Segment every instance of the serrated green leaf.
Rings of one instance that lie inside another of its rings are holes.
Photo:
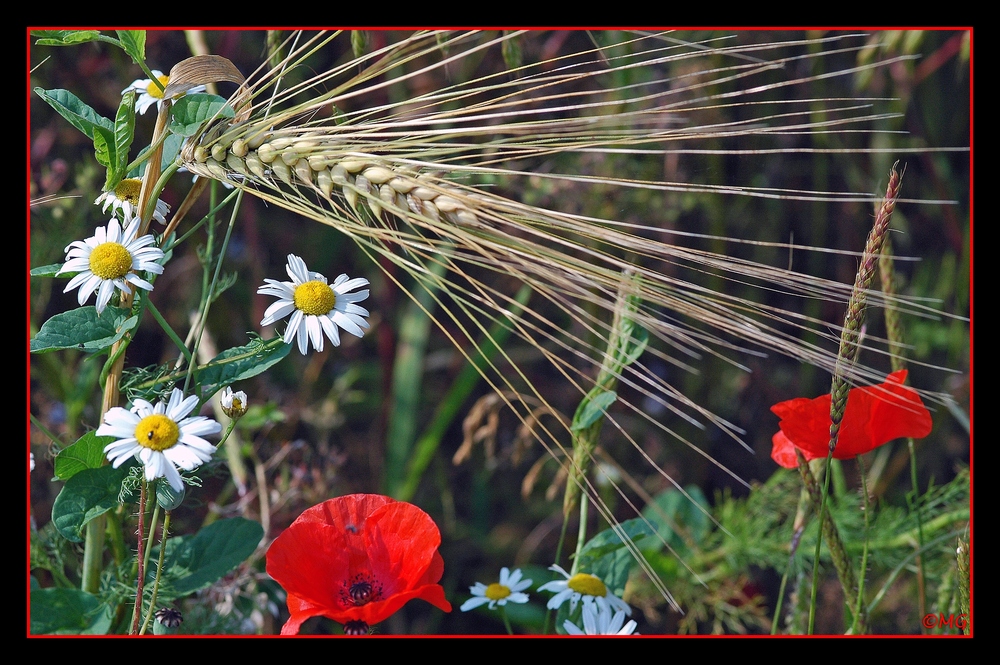
[[[62,267],[63,263],[56,263],[37,267],[32,269],[29,274],[33,277],[36,276],[53,277]]]
[[[234,110],[227,104],[225,99],[219,96],[205,93],[195,93],[181,97],[173,102],[171,121],[168,128],[172,133],[187,137],[194,135],[207,120],[220,117],[231,118],[235,116]]]
[[[97,596],[78,589],[54,588],[40,589],[32,588],[30,595],[30,633],[35,635],[46,634],[107,634],[111,624],[111,616]]]
[[[100,127],[112,133],[114,125],[110,120],[100,115],[92,108],[67,90],[59,89],[47,90],[37,87],[33,90],[37,94],[73,125],[92,140],[94,140],[94,129]]]
[[[39,45],[66,46],[89,42],[97,40],[100,36],[100,32],[95,30],[34,30],[30,33],[38,38],[34,44]]]
[[[221,353],[211,360],[204,368],[197,371],[196,376],[204,394],[210,395],[235,382],[249,378],[261,373],[281,360],[289,353],[291,345],[284,343],[279,337],[264,343],[252,342],[244,346],[231,348]]]
[[[115,469],[110,466],[105,466],[80,470],[68,480],[53,503],[52,512],[52,522],[62,536],[73,542],[83,542],[83,528],[91,520],[107,512],[117,506],[123,480],[128,473],[129,466],[127,464]]]
[[[164,590],[166,596],[178,598],[208,587],[233,570],[255,551],[264,534],[262,526],[256,522],[240,517],[216,521],[192,536],[180,536],[168,540],[162,577],[165,581]],[[151,582],[156,570],[149,570]],[[157,555],[156,550],[151,555],[154,559]]]
[[[30,342],[30,350],[33,354],[72,348],[87,352],[95,352],[108,348],[136,325],[138,320],[135,316],[127,318],[130,312],[121,308],[108,306],[99,317],[94,306],[84,306],[54,316],[44,323],[36,335]]]
[[[606,410],[617,398],[617,393],[614,391],[604,391],[583,402],[575,415],[571,428],[574,431],[585,429],[594,423],[603,416]]]
[[[142,63],[145,59],[146,30],[117,30],[116,32],[123,48],[136,64]]]
[[[95,431],[89,431],[72,444],[59,452],[54,461],[54,470],[56,477],[62,480],[68,480],[79,472],[88,469],[100,468],[103,464],[105,456],[103,451],[104,447],[114,441],[114,437],[96,435]]]

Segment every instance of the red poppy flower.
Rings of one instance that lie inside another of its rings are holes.
[[[930,415],[916,391],[904,385],[907,370],[900,370],[889,375],[881,385],[850,389],[833,458],[848,459],[868,452],[894,439],[903,437],[920,438],[927,436],[933,427]],[[771,410],[780,417],[780,431],[773,436],[772,458],[783,467],[790,468],[797,466],[795,448],[801,450],[807,460],[827,457],[832,421],[830,416],[831,396],[827,394],[814,399],[796,398],[772,406]]]
[[[428,515],[416,506],[381,495],[355,494],[329,500],[306,510],[271,544],[266,556],[266,570],[287,592],[290,617],[281,630],[282,635],[297,634],[303,622],[314,616],[324,616],[357,630],[384,621],[411,599],[420,598],[445,611],[452,611],[438,582],[443,574],[444,562],[438,551],[441,539],[438,527]]]

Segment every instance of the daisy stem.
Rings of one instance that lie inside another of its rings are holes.
[[[500,613],[504,623],[506,629],[509,635],[513,635],[514,634],[513,630],[506,613],[504,606],[499,606]]]
[[[160,548],[156,573],[154,579],[149,609],[146,614],[142,627],[139,632],[140,635],[145,634],[147,630],[155,610],[159,583],[164,561],[165,555],[166,544],[171,517],[171,511],[166,511],[160,539]]]
[[[129,635],[137,634],[142,604],[143,590],[145,572],[144,563],[144,552],[145,546],[143,529],[147,494],[147,484],[143,476],[140,485],[140,495],[138,512],[137,543],[137,572],[136,593]]]
[[[165,333],[175,344],[186,359],[189,365],[194,364],[192,355],[178,335],[167,322],[155,306],[154,306],[149,298],[145,298],[143,301],[155,320],[160,324],[161,328]]]

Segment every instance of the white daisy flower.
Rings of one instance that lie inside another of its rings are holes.
[[[634,632],[637,625],[636,621],[630,620],[626,625],[624,621],[626,614],[622,609],[614,613],[609,606],[600,607],[595,603],[583,605],[582,616],[584,626],[583,630],[569,620],[565,621],[563,627],[569,635],[627,635],[640,634]]]
[[[143,399],[137,399],[130,411],[120,407],[111,408],[104,416],[104,423],[96,431],[97,436],[112,436],[118,439],[103,449],[115,469],[134,456],[144,465],[146,481],[164,477],[175,491],[180,492],[184,487],[178,469],[190,471],[211,459],[216,447],[201,437],[220,432],[222,426],[214,420],[203,416],[187,417],[199,402],[195,394],[184,399],[182,391],[175,388],[166,403],[161,400],[155,406]]]
[[[563,574],[566,580],[553,580],[539,587],[538,591],[552,591],[557,593],[547,602],[547,609],[558,609],[568,598],[570,602],[570,612],[575,611],[577,605],[582,598],[585,607],[592,603],[596,603],[601,610],[610,609],[617,611],[622,611],[627,615],[631,615],[631,608],[622,600],[610,592],[601,579],[593,575],[585,573],[578,573],[572,576],[558,565],[553,565],[548,569]]]
[[[163,89],[156,85],[152,79],[137,79],[122,91],[123,95],[130,90],[135,90],[139,95],[136,101],[136,111],[143,115],[147,109],[155,103],[159,109],[163,99],[163,92],[169,81],[169,75],[164,75],[161,71],[153,69],[152,73],[159,81],[163,85]],[[174,99],[189,93],[200,92],[206,89],[204,85],[195,85],[182,93],[174,95]]]
[[[489,604],[489,609],[495,609],[496,605],[503,606],[508,602],[517,603],[527,603],[529,596],[522,592],[531,585],[532,579],[521,580],[522,572],[518,568],[512,572],[506,567],[502,567],[500,574],[499,582],[486,585],[478,582],[473,586],[469,587],[473,597],[466,601],[461,607],[461,611],[467,611],[487,603]]]
[[[242,391],[233,392],[232,387],[228,386],[223,390],[220,399],[223,412],[232,419],[238,419],[247,412],[248,400],[246,393]]]
[[[121,210],[127,224],[138,211],[138,204],[142,180],[137,178],[125,178],[117,185],[113,191],[104,192],[95,200],[95,204],[104,203],[101,211],[106,212],[110,206],[113,214]],[[165,216],[170,210],[170,206],[158,198],[152,218],[161,224],[166,224]]]
[[[164,267],[157,262],[164,258],[164,251],[151,245],[156,241],[151,234],[136,238],[140,220],[134,217],[123,232],[118,220],[113,218],[109,222],[106,229],[98,226],[94,236],[83,241],[75,241],[66,247],[66,261],[56,274],[77,272],[64,289],[64,293],[79,287],[78,302],[82,306],[93,292],[97,291],[97,313],[102,313],[117,288],[123,293],[127,293],[131,285],[149,291],[154,286],[136,274],[141,271],[161,274]]]
[[[269,325],[291,314],[284,336],[284,342],[290,344],[298,337],[299,352],[306,355],[310,339],[317,352],[324,349],[324,333],[336,347],[340,344],[338,327],[358,337],[362,337],[369,325],[365,318],[370,315],[368,310],[355,304],[369,297],[369,289],[348,293],[353,289],[369,285],[369,280],[362,278],[349,279],[346,274],[338,275],[331,288],[322,274],[308,270],[303,260],[296,255],[288,254],[286,270],[292,281],[287,283],[265,278],[265,285],[258,289],[257,294],[270,295],[280,299],[266,309],[261,325]]]

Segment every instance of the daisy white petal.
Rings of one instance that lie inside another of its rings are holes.
[[[198,398],[193,395],[186,398],[179,389],[174,389],[166,401],[161,400],[154,405],[145,400],[136,399],[130,412],[118,407],[109,409],[96,433],[102,436],[113,436],[118,438],[104,448],[104,453],[116,469],[132,457],[142,462],[146,479],[164,478],[174,490],[180,492],[183,488],[183,482],[178,469],[190,471],[210,460],[216,448],[198,435],[221,432],[221,424],[202,416],[186,417],[197,406]]]
[[[299,351],[304,355],[311,346],[320,352],[324,349],[326,337],[335,347],[340,345],[340,328],[360,338],[369,327],[367,309],[353,304],[369,297],[369,290],[357,291],[352,290],[369,284],[368,280],[363,278],[350,279],[346,274],[339,275],[331,287],[323,274],[310,270],[300,257],[289,253],[286,264],[286,272],[292,281],[281,282],[269,279],[257,290],[258,294],[276,297],[277,301],[268,306],[261,322],[262,326],[270,325],[287,316],[289,320],[283,336],[284,343],[293,344],[297,338]]]
[[[126,223],[134,219],[138,209],[138,203],[142,180],[137,178],[125,178],[111,191],[104,192],[95,200],[95,204],[102,205],[102,211],[106,213],[110,206],[113,215],[120,213]],[[153,219],[162,224],[166,223],[166,215],[170,210],[170,206],[158,198],[153,214]],[[109,237],[101,242],[118,240]]]
[[[499,582],[488,585],[478,582],[469,588],[472,597],[461,606],[461,611],[467,611],[488,603],[489,609],[494,609],[498,606],[504,606],[507,602],[518,603],[526,603],[529,599],[528,594],[522,592],[531,585],[532,580],[521,580],[522,574],[520,570],[516,569],[512,572],[504,566],[500,573]]]
[[[141,289],[151,291],[154,285],[138,276],[135,271],[163,272],[159,263],[165,254],[157,247],[147,247],[156,240],[150,236],[136,237],[139,226],[139,219],[131,220],[123,231],[117,219],[111,219],[106,227],[98,227],[93,237],[83,242],[73,242],[67,249],[67,260],[56,274],[78,272],[65,287],[64,293],[79,287],[78,302],[82,306],[93,292],[97,292],[96,310],[100,314],[104,310],[117,290],[124,294],[130,291],[129,284]]]
[[[566,580],[553,580],[539,587],[538,591],[552,591],[557,593],[547,602],[548,609],[556,609],[569,599],[571,612],[575,611],[577,604],[582,600],[585,606],[596,603],[599,609],[607,609],[620,610],[629,616],[632,610],[628,605],[609,590],[600,578],[587,573],[579,573],[571,575],[558,565],[553,565],[549,569],[559,573],[564,576]]]
[[[136,112],[142,114],[155,103],[158,107],[162,104],[164,91],[169,81],[169,76],[165,75],[160,71],[155,69],[150,71],[156,79],[162,84],[162,88],[154,83],[152,79],[137,79],[122,91],[122,95],[132,90],[140,94],[136,100]],[[185,91],[171,96],[175,99],[189,93],[201,92],[206,89],[204,85],[195,85]]]

